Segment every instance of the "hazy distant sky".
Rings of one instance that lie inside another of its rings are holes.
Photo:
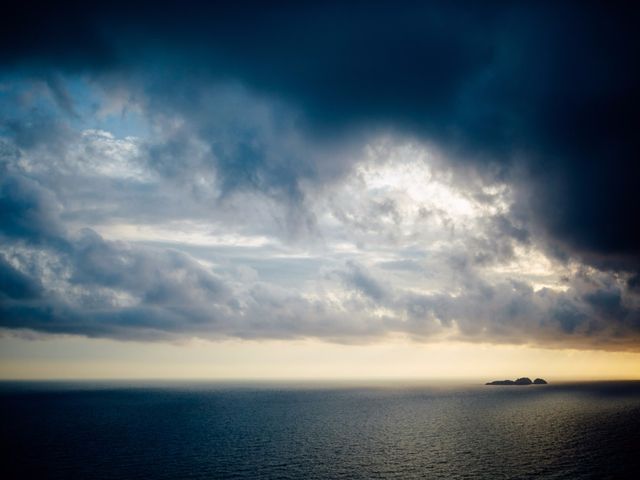
[[[493,344],[496,358],[486,369],[527,349],[533,362],[548,348],[547,371],[557,362],[572,365],[571,354],[630,376],[640,365],[640,308],[639,13],[630,2],[273,2],[128,2],[13,3],[3,7],[0,54],[0,376],[57,376],[46,369],[68,348],[67,367],[75,362],[90,377],[94,345],[110,372],[126,372],[132,348],[145,353],[147,363],[193,354],[194,376],[260,376],[260,362],[272,361],[269,376],[293,376],[276,358],[321,364],[327,357],[348,359],[350,351],[374,371],[396,361],[398,373],[425,360],[429,370],[408,371],[408,376],[480,374],[470,360]],[[231,365],[226,371],[206,370],[213,364]],[[210,357],[192,353],[210,347]],[[142,368],[139,375],[162,376]]]

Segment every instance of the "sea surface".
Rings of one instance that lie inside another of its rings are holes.
[[[368,385],[149,383],[10,383],[0,383],[1,455],[0,477],[4,479],[407,479],[481,479],[595,479],[640,478],[640,382],[617,382],[530,386],[495,386],[451,384],[415,385],[388,384]]]

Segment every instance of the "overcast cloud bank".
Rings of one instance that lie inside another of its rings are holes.
[[[465,6],[448,4],[303,7],[246,5],[178,9],[177,4],[128,2],[128,8],[71,6],[47,10],[14,8],[2,35],[0,94],[0,318],[5,329],[141,340],[173,340],[185,338],[315,338],[348,343],[373,342],[398,333],[422,342],[446,339],[637,351],[640,334],[640,256],[637,137],[632,126],[638,107],[637,14],[622,6],[572,5]]]

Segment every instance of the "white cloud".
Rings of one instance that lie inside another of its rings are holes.
[[[341,342],[368,342],[400,334],[421,341],[447,339],[512,343],[568,341],[576,345],[593,345],[590,332],[598,331],[604,339],[633,328],[640,301],[624,287],[625,278],[586,268],[576,262],[563,263],[546,253],[544,241],[529,230],[527,220],[513,214],[512,186],[506,178],[483,177],[464,171],[426,144],[390,136],[361,138],[348,144],[324,147],[304,137],[291,122],[278,123],[283,106],[255,100],[249,93],[233,89],[227,98],[221,92],[205,94],[200,114],[190,118],[139,108],[152,127],[149,137],[121,137],[105,130],[85,129],[67,134],[57,149],[21,146],[18,155],[4,160],[8,173],[21,180],[7,185],[4,200],[23,217],[27,211],[37,220],[27,229],[19,222],[0,250],[7,278],[34,279],[42,297],[5,301],[6,328],[24,326],[47,332],[138,339],[213,338],[318,338]]]

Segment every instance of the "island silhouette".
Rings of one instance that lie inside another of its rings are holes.
[[[484,385],[529,385],[533,384],[538,385],[544,385],[549,383],[541,378],[537,378],[532,382],[530,378],[526,377],[522,377],[515,380],[497,380],[490,382],[488,382]]]

